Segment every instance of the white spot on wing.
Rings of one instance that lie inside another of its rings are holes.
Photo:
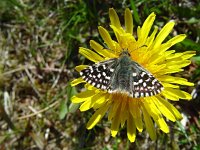
[[[99,79],[101,76],[100,72],[97,76]]]
[[[143,76],[147,73],[143,72],[142,72],[141,77],[145,77]]]
[[[135,77],[137,76],[137,73],[134,73],[132,74],[134,78]]]
[[[104,77],[109,80],[112,78],[109,76]]]
[[[110,72],[114,72],[114,69],[110,68]]]
[[[157,79],[154,79],[152,82],[153,86],[157,81]]]
[[[135,92],[134,97],[137,97],[135,98],[139,97],[139,92]]]
[[[141,79],[140,78],[139,83],[142,83],[143,81],[143,79]]]
[[[141,97],[144,97],[144,93],[142,92],[140,93]]]

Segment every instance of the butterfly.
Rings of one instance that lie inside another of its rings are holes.
[[[164,88],[160,82],[148,71],[143,67],[135,61],[131,59],[130,55],[128,51],[129,50],[123,50],[119,56],[119,58],[112,58],[108,60],[102,61],[87,67],[80,72],[80,74],[84,80],[93,86],[97,88],[108,92],[109,93],[120,93],[128,95],[129,97],[136,98],[152,96],[160,93]]]

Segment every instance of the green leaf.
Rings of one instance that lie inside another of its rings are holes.
[[[61,120],[64,119],[64,118],[67,114],[69,112],[73,112],[77,110],[79,106],[80,105],[74,104],[75,105],[71,104],[70,105],[68,108],[67,104],[68,100],[70,100],[72,96],[76,94],[77,92],[75,88],[76,87],[73,87],[69,84],[68,83],[67,90],[67,98],[61,101],[60,108],[59,117]]]
[[[71,103],[69,107],[69,112],[72,113],[73,113],[79,108],[80,104],[76,103],[75,105],[75,103]]]
[[[137,10],[136,11],[136,6],[133,0],[130,0],[131,8],[133,11],[133,15],[134,19],[138,25],[142,22],[141,21]]]
[[[11,6],[17,7],[21,9],[23,9],[25,5],[24,6],[21,2],[20,4],[20,1],[16,0],[5,0],[7,1],[3,0],[6,2]]]
[[[185,140],[186,142],[191,144],[189,140],[189,138],[185,129],[184,128],[184,127],[181,123],[180,121],[176,121],[177,124],[180,130],[185,137]],[[182,141],[181,140],[181,142],[182,142]]]
[[[193,56],[191,60],[193,61],[198,65],[200,65],[200,56],[194,56],[194,58]]]
[[[183,44],[184,47],[189,50],[195,50],[200,51],[200,44],[196,43],[192,40],[188,39],[186,39],[182,42],[180,43]]]
[[[61,120],[64,119],[64,118],[68,112],[68,108],[66,102],[66,100],[63,100],[60,105],[59,119]]]
[[[200,22],[200,19],[198,19],[194,17],[193,17],[188,20],[185,21],[189,24],[195,24]]]

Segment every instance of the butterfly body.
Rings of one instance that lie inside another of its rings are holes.
[[[85,81],[97,88],[108,91],[108,93],[122,93],[134,98],[145,97],[155,95],[159,93],[163,90],[163,87],[161,83],[149,72],[136,62],[132,60],[128,52],[129,51],[124,50],[120,55],[119,58],[114,58],[97,63],[86,68],[81,71],[80,74]]]
[[[110,87],[108,88],[109,92],[116,92],[120,91],[122,93],[127,93],[127,91],[133,91],[133,85],[132,87],[130,83],[133,82],[133,79],[131,74],[132,70],[131,63],[132,61],[129,56],[125,55],[124,55],[117,59],[116,60],[116,65],[114,70],[116,70],[111,74],[112,78],[110,82]]]

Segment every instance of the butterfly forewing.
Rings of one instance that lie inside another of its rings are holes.
[[[163,88],[162,84],[149,72],[136,62],[131,59],[127,53],[124,53],[126,54],[119,57],[120,58],[115,58],[101,62],[98,63],[90,66],[80,72],[80,74],[85,81],[97,88],[108,91],[108,93],[124,93],[131,97],[135,98],[152,96],[157,94],[161,92]]]
[[[95,87],[103,90],[107,90],[109,86],[112,75],[115,69],[117,59],[114,58],[114,59],[107,60],[90,66],[85,69],[83,69],[80,73],[80,74],[84,80]]]

